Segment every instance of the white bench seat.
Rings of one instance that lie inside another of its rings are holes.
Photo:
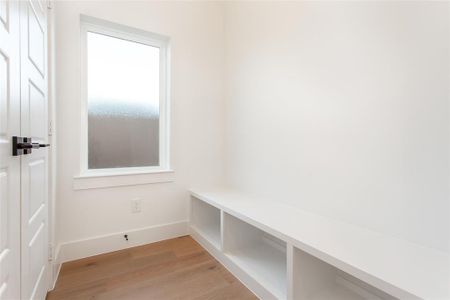
[[[422,299],[439,300],[450,299],[450,254],[432,249],[400,239],[382,234],[368,229],[300,210],[278,202],[254,198],[238,192],[223,189],[215,190],[194,190],[190,191],[192,196],[273,236],[291,246],[319,259],[392,296],[401,299]],[[287,297],[292,297],[292,286],[288,286]]]

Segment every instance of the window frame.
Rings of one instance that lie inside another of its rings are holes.
[[[169,69],[169,38],[161,35],[134,28],[87,16],[81,14],[80,18],[81,50],[81,114],[80,165],[80,174],[77,178],[85,178],[111,176],[132,175],[151,173],[173,172],[170,168],[170,116]],[[93,169],[88,169],[88,88],[87,59],[88,53],[87,36],[88,32],[105,35],[115,38],[159,48],[160,52],[159,113],[159,166],[152,166]]]

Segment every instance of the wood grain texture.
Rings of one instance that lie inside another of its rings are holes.
[[[198,300],[215,299],[258,299],[251,292],[189,236],[177,238],[91,257],[63,264],[55,289],[47,294],[47,300],[66,299],[131,299],[135,300],[144,299],[193,299]]]

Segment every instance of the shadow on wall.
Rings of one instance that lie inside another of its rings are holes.
[[[112,168],[155,166],[159,165],[159,114],[156,108],[146,108],[139,104],[133,104],[119,105],[96,101],[95,104],[89,106],[88,125],[88,161],[89,169]]]

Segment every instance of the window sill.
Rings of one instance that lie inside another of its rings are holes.
[[[135,171],[111,172],[95,172],[82,174],[73,178],[73,190],[80,190],[101,188],[137,185],[174,182],[174,170],[133,170]]]

